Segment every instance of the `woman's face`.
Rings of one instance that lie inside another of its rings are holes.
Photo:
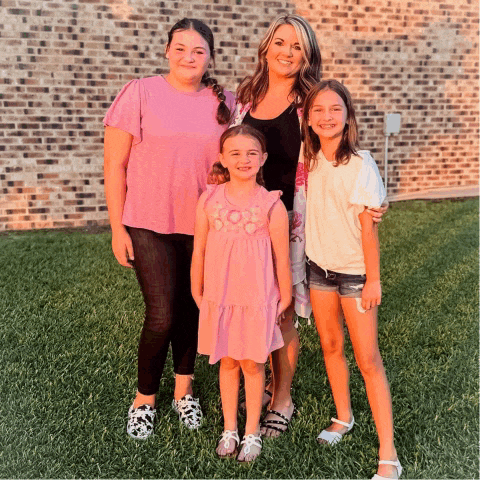
[[[199,83],[207,69],[211,56],[210,50],[207,42],[199,33],[194,30],[181,30],[174,33],[171,42],[166,51],[166,56],[169,61],[170,73],[178,80],[183,83]]]
[[[265,56],[268,64],[269,72],[281,77],[293,77],[299,72],[304,62],[302,50],[293,25],[284,24],[277,28],[274,34]]]

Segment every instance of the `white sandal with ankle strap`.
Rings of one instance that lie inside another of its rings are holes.
[[[397,478],[401,478],[400,477],[402,473],[403,469],[398,459],[396,461],[384,460],[379,460],[378,464],[381,465],[388,465],[395,466],[397,470]],[[372,480],[392,480],[392,479],[388,477],[384,477],[377,474],[375,474],[372,478]]]
[[[340,441],[345,434],[351,431],[354,425],[354,419],[352,415],[352,420],[350,423],[344,422],[332,417],[331,422],[337,423],[347,428],[347,431],[343,433],[332,431],[324,430],[317,436],[317,441],[321,440],[325,440],[329,445],[334,445]]]

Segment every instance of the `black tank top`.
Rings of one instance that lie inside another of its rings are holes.
[[[301,142],[300,126],[296,108],[292,104],[282,113],[274,119],[264,120],[253,118],[248,111],[242,122],[260,130],[266,136],[268,157],[263,168],[263,174],[267,190],[283,190],[282,199],[288,211],[293,210],[293,203],[295,184],[295,178]]]

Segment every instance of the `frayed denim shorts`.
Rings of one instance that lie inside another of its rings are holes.
[[[362,298],[362,291],[366,281],[366,274],[348,274],[335,272],[330,270],[326,270],[320,267],[314,262],[307,257],[307,265],[306,265],[308,285],[310,289],[317,290],[337,292],[340,297]]]

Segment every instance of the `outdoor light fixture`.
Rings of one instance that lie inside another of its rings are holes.
[[[401,124],[401,113],[385,113],[384,122],[385,147],[384,168],[384,181],[385,189],[388,195],[388,139],[390,135],[399,133]]]

